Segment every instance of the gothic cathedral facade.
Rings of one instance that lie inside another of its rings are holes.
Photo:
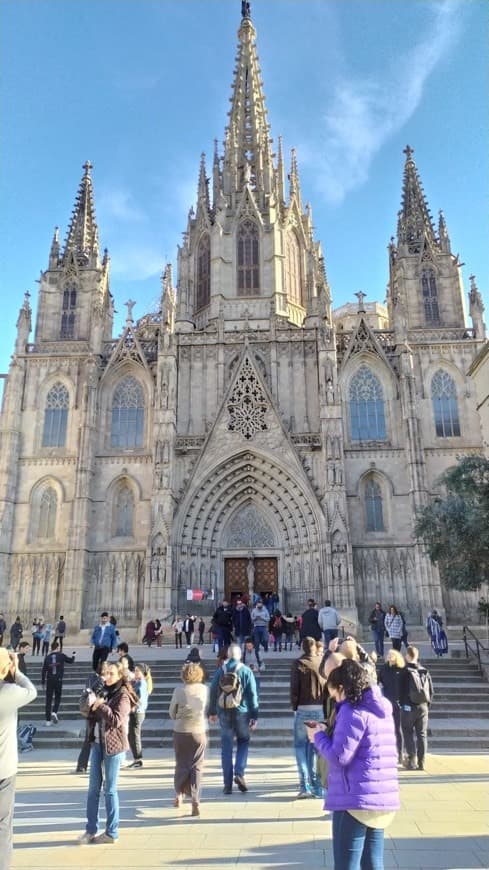
[[[283,610],[300,611],[308,597],[330,598],[344,614],[363,621],[376,600],[402,608],[411,624],[421,622],[430,606],[442,607],[456,621],[474,610],[474,596],[444,590],[437,572],[413,537],[413,515],[436,492],[437,478],[462,453],[481,453],[482,438],[474,387],[466,373],[485,340],[482,300],[473,278],[469,296],[472,327],[466,326],[459,260],[453,255],[443,214],[434,227],[411,150],[407,147],[396,238],[390,240],[387,306],[359,301],[334,311],[321,247],[314,237],[310,206],[303,205],[297,160],[293,151],[286,186],[282,140],[273,154],[249,4],[243,5],[229,119],[222,154],[215,150],[210,179],[202,155],[196,209],[191,210],[178,258],[178,279],[174,288],[171,266],[164,271],[160,308],[135,320],[131,301],[122,335],[113,339],[113,302],[109,287],[110,257],[99,248],[90,163],[86,163],[64,247],[55,231],[46,271],[42,272],[34,340],[30,344],[31,314],[28,296],[20,310],[15,350],[6,383],[1,420],[0,511],[0,609],[11,616],[55,618],[61,611],[73,630],[91,627],[102,609],[109,609],[126,628],[186,608],[187,589],[204,600],[198,607],[208,613],[218,599],[248,592],[278,592]]]

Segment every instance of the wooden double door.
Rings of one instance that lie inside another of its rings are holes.
[[[238,597],[249,594],[251,568],[249,559],[245,557],[240,558],[225,558],[224,585],[224,596],[227,601],[232,602]],[[253,591],[262,596],[278,592],[278,566],[276,557],[257,557],[252,560],[253,566]]]

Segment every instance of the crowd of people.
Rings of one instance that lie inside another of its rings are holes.
[[[200,817],[208,723],[220,727],[223,795],[231,795],[234,786],[247,793],[246,769],[251,735],[258,725],[261,672],[264,668],[263,654],[300,644],[301,654],[290,663],[290,703],[294,716],[292,737],[298,776],[298,799],[323,798],[325,808],[332,811],[334,870],[350,870],[359,866],[381,868],[384,831],[398,808],[398,767],[419,771],[425,768],[429,709],[434,694],[430,673],[420,663],[417,647],[408,645],[406,625],[401,612],[393,604],[386,613],[377,602],[369,618],[374,638],[374,650],[368,653],[353,636],[340,637],[341,617],[328,599],[320,609],[312,598],[301,617],[283,616],[275,601],[272,615],[259,597],[251,605],[239,598],[232,604],[224,600],[217,608],[212,619],[213,645],[217,654],[217,665],[209,681],[199,648],[204,642],[205,630],[191,614],[173,621],[175,635],[184,635],[189,652],[181,670],[181,683],[173,692],[168,713],[173,723],[175,808],[190,798],[192,816]],[[80,712],[86,719],[85,734],[77,762],[76,772],[89,772],[85,830],[80,838],[80,844],[115,844],[119,835],[118,774],[130,750],[133,760],[124,766],[134,770],[143,767],[142,729],[152,689],[152,676],[148,664],[133,662],[127,643],[120,642],[113,619],[104,610],[91,635],[93,669],[80,700]],[[9,633],[19,652],[0,647],[0,842],[2,854],[10,854],[17,745],[16,738],[17,710],[34,699],[37,691],[21,668],[22,630]],[[46,690],[46,725],[57,724],[65,666],[76,659],[63,653],[59,638],[60,618],[42,666],[41,681]],[[436,655],[443,644],[441,616],[434,609],[427,619],[427,629]],[[105,804],[105,829],[99,831],[99,806],[103,786]],[[158,635],[146,627],[145,639],[149,647]],[[383,662],[385,636],[391,638],[391,648]],[[117,652],[118,661],[108,660],[111,652]],[[3,747],[8,746],[11,757],[7,760]],[[407,645],[404,658],[400,649],[403,642]],[[193,646],[197,629],[199,646]]]

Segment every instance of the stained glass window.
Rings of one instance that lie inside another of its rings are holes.
[[[366,365],[362,365],[351,381],[349,393],[349,399],[351,430],[351,441],[386,441],[386,432],[384,410],[384,396],[382,386],[378,378]]]
[[[55,537],[55,530],[57,506],[57,496],[55,491],[52,487],[48,487],[43,493],[40,500],[39,513],[38,534],[38,538],[51,539]]]
[[[112,448],[134,448],[143,446],[144,434],[144,394],[142,386],[135,377],[127,376],[119,383],[113,395],[112,408],[111,443]]]
[[[435,272],[431,269],[426,269],[422,271],[421,278],[423,301],[424,303],[425,317],[427,323],[440,323],[439,310]]]
[[[381,487],[375,480],[369,480],[366,485],[365,490],[365,503],[366,507],[367,531],[384,531],[383,509]]]
[[[300,249],[298,240],[294,231],[290,231],[287,235],[286,248],[286,289],[288,297],[290,301],[299,305],[303,304],[302,295],[301,266],[300,259]]]
[[[77,291],[75,286],[67,286],[63,293],[63,299],[60,335],[61,339],[73,339],[75,332],[75,311],[77,303]]]
[[[49,391],[46,400],[44,415],[44,422],[42,442],[42,447],[62,447],[65,445],[69,403],[69,396],[67,388],[60,382],[56,382]]]
[[[252,220],[243,220],[239,226],[237,240],[237,261],[238,295],[243,296],[257,295],[260,291],[259,270],[259,232],[258,227]]]
[[[134,496],[131,488],[127,485],[122,485],[118,490],[115,501],[115,514],[114,533],[116,537],[133,537],[134,504]]]
[[[431,391],[436,433],[437,437],[445,437],[460,436],[460,429],[456,388],[453,378],[445,371],[439,370],[434,374],[431,384]]]
[[[204,234],[199,243],[197,258],[197,283],[196,304],[197,310],[209,304],[210,298],[210,239],[208,234]]]

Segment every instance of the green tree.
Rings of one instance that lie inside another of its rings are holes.
[[[425,545],[432,562],[438,564],[442,580],[447,587],[463,590],[476,590],[489,581],[489,460],[482,456],[472,455],[459,458],[457,465],[449,469],[440,477],[439,482],[445,488],[445,497],[436,497],[429,505],[416,512],[415,535]]]

